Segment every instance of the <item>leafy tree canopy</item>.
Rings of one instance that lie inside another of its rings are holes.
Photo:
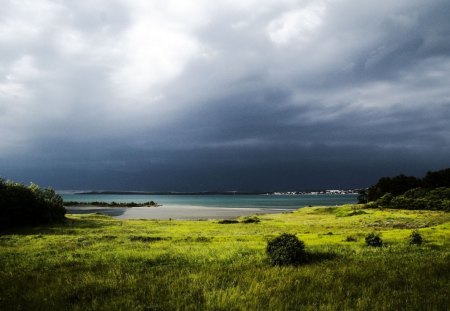
[[[383,177],[374,185],[368,188],[367,190],[360,193],[359,202],[364,203],[378,200],[386,194],[389,193],[394,196],[402,195],[409,190],[417,188],[434,189],[442,187],[450,187],[450,168],[434,172],[429,170],[424,178],[419,178],[412,176],[407,176],[402,174],[394,177]]]
[[[33,183],[28,186],[19,183],[8,181],[0,178],[0,228],[19,226],[46,224],[64,220],[64,216],[66,211],[63,205],[63,199],[53,189],[49,188],[44,189]]]

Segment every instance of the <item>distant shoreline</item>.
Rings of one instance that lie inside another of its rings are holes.
[[[229,196],[238,195],[275,195],[273,196],[282,195],[353,195],[357,194],[357,190],[319,190],[317,191],[299,191],[281,192],[275,191],[249,192],[229,191],[219,192],[221,191],[185,192],[158,192],[136,191],[69,191],[57,191],[64,194],[83,195],[231,195]]]
[[[263,208],[265,213],[269,209],[295,209],[306,206],[351,204],[356,203],[356,195],[235,195],[139,195],[122,194],[117,195],[111,194],[84,194],[62,195],[64,202],[74,201],[81,202],[86,202],[86,205],[99,205],[97,204],[91,204],[88,202],[104,202],[116,205],[120,203],[127,204],[134,202],[144,204],[149,201],[153,201],[164,206],[164,210],[171,206],[196,206],[220,208],[244,208],[246,212],[250,208]],[[109,207],[105,203],[103,207]]]

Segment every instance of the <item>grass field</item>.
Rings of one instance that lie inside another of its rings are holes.
[[[14,230],[0,235],[0,310],[450,310],[450,213],[427,211],[373,210],[350,205],[338,207],[306,208],[290,213],[259,216],[261,223],[220,224],[216,221],[184,221],[118,220],[100,215],[68,216],[67,224]],[[314,262],[298,267],[271,267],[265,253],[267,240],[282,233],[293,233],[303,240]],[[374,231],[381,233],[385,246],[380,248],[366,247],[364,241],[365,235]],[[411,246],[406,242],[414,227],[418,228],[425,241],[422,246]]]

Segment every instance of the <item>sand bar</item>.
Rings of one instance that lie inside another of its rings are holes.
[[[269,208],[240,208],[218,207],[195,206],[183,205],[163,205],[165,206],[149,207],[115,208],[88,206],[74,206],[66,207],[68,214],[102,213],[120,219],[155,219],[162,220],[166,219],[193,220],[202,219],[200,220],[211,219],[229,219],[241,216],[246,216],[258,214],[279,213],[293,211],[293,209]]]

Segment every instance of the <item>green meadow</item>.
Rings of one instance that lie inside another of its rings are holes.
[[[364,209],[356,204],[338,207],[321,207],[303,208],[291,213],[261,215],[259,223],[220,223],[216,220],[197,221],[118,220],[102,215],[68,215],[64,224],[10,230],[0,234],[0,310],[446,310],[450,309],[450,213],[438,211]],[[271,266],[265,252],[267,241],[283,233],[292,233],[304,241],[311,260],[305,265],[278,267]],[[366,247],[364,236],[374,231],[381,233],[384,247]],[[408,238],[413,229],[418,229],[424,240],[422,245],[409,245]]]

